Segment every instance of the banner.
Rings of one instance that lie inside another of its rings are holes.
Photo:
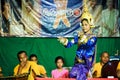
[[[11,36],[20,37],[57,37],[61,36],[66,37],[73,37],[74,32],[81,31],[82,31],[80,24],[80,17],[82,13],[83,1],[84,0],[0,0],[1,1],[0,20],[1,20],[0,27],[0,36],[8,36],[13,37]],[[93,16],[93,17],[95,28],[92,29],[92,31],[96,36],[101,37],[119,37],[119,33],[120,27],[118,24],[119,13],[118,0],[86,0],[87,2],[87,6],[89,11]]]

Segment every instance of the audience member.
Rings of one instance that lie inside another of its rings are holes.
[[[68,78],[68,75],[69,71],[68,70],[63,68],[64,62],[64,61],[63,57],[59,56],[57,57],[56,57],[55,61],[57,69],[51,71],[53,72],[50,74],[52,74],[52,78]]]
[[[3,75],[2,72],[2,68],[0,66],[0,77],[4,76]]]
[[[120,62],[118,63],[117,72],[117,76],[119,79],[120,80]]]
[[[41,65],[38,65],[39,75],[40,73],[41,77],[47,77],[45,68]],[[31,54],[30,57],[30,61],[33,61],[38,64],[38,59],[37,55],[33,54]]]
[[[27,53],[24,51],[20,51],[20,53],[19,51],[17,55],[19,62],[19,63],[14,69],[14,74],[15,76],[20,75],[27,74],[25,73],[29,74],[28,79],[29,80],[35,80],[36,75],[41,75],[39,73],[38,66],[35,62],[29,61],[28,60]]]
[[[93,70],[93,77],[101,77],[101,70],[103,65],[109,61],[109,53],[107,52],[103,52],[100,57],[100,62],[99,62],[95,64],[94,63]]]

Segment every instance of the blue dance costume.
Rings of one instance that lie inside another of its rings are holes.
[[[87,74],[91,68],[92,66],[92,64],[94,60],[95,51],[95,47],[97,39],[96,36],[92,35],[83,35],[86,36],[86,43],[85,40],[81,41],[80,37],[77,35],[76,35],[73,40],[74,41],[68,41],[66,45],[67,49],[68,48],[75,44],[78,44],[78,48],[76,52],[76,54],[75,63],[70,72],[70,78],[76,78],[76,80],[86,80],[87,79],[86,75],[87,77]]]

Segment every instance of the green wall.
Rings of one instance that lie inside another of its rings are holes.
[[[28,55],[28,56],[33,53],[37,55],[39,59],[39,64],[41,64],[45,67],[47,71],[47,75],[50,76],[51,70],[55,69],[56,67],[54,61],[55,57],[61,55],[59,56],[63,56],[65,60],[65,66],[69,67],[73,65],[74,62],[75,52],[77,48],[77,45],[74,45],[74,46],[70,48],[66,48],[61,44],[59,42],[56,38],[25,38],[12,38],[6,37],[8,38],[2,38],[1,36],[0,41],[0,66],[1,66],[3,70],[3,74],[6,76],[14,74],[13,73],[13,69],[18,63],[17,55],[16,57],[18,51],[23,50],[27,51]],[[120,52],[120,46],[119,48],[120,42],[120,38],[99,38],[97,42],[97,46],[96,50],[97,50],[96,60],[98,63],[99,59],[99,55],[104,51],[107,51],[111,54],[109,55],[114,55],[115,52],[118,48]]]

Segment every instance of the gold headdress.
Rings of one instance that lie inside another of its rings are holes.
[[[86,3],[86,0],[83,0],[83,10],[81,18],[80,17],[81,20],[85,18],[85,20],[86,18],[91,26],[92,27],[94,27],[93,20],[92,16],[89,11]]]

